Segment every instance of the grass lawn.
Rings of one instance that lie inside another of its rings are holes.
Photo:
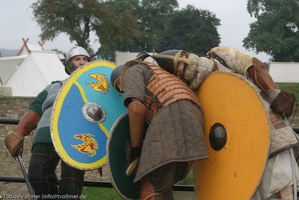
[[[84,194],[87,198],[85,199],[92,200],[122,200],[122,199],[118,193],[112,188],[108,188],[92,187],[84,187],[82,194],[83,196]]]
[[[92,187],[84,187],[83,190],[82,195],[84,195],[86,196],[88,200],[122,200],[122,199],[115,189],[111,188]],[[176,184],[183,185],[193,185],[194,181],[193,173],[193,169],[191,169],[189,173],[184,180],[181,181]],[[178,193],[177,191],[176,193]]]
[[[299,102],[299,83],[279,83],[277,84],[280,89],[281,90],[286,91],[292,93],[296,96],[296,103],[298,106]]]

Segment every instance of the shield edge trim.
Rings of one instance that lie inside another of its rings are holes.
[[[237,77],[237,78],[241,79],[250,87],[255,91],[258,98],[261,103],[261,105],[264,105],[262,98],[260,94],[252,83],[248,80],[242,76],[238,74],[233,73],[228,71],[216,71],[208,75],[205,79],[206,79],[211,76],[215,74],[226,74]],[[268,113],[265,111],[264,110],[268,123],[268,135],[269,141],[267,147],[268,147],[267,152],[268,152],[267,154],[268,156],[270,144],[270,135],[271,137],[270,128],[270,121]],[[263,174],[261,174],[261,175],[258,181],[259,181],[257,185],[256,185],[254,190],[249,198],[250,199],[251,199],[257,190],[261,181],[263,177]],[[266,166],[268,159],[265,159],[263,171],[262,169],[263,173],[264,172],[266,168]],[[198,192],[194,184],[194,190],[197,198],[197,193]],[[199,91],[197,94],[198,98],[199,96]]]
[[[108,137],[107,143],[106,146],[106,152],[107,160],[108,172],[112,186],[113,186],[114,189],[115,187],[116,192],[124,199],[128,199],[128,197],[127,197],[121,193],[117,185],[114,180],[113,175],[111,171],[109,159],[109,148],[111,140],[111,137]],[[114,130],[118,124],[124,117],[128,116],[128,113],[126,113],[122,115],[116,120],[111,129],[110,134],[113,133]]]
[[[83,170],[90,170],[99,168],[107,164],[107,154],[103,157],[97,161],[92,163],[86,164],[78,162],[71,158],[66,152],[62,145],[59,137],[57,137],[58,135],[58,128],[57,126],[53,127],[53,121],[58,121],[54,118],[60,116],[60,110],[58,112],[54,112],[58,105],[60,109],[61,108],[62,104],[62,102],[61,98],[56,98],[56,99],[53,105],[53,110],[52,110],[50,127],[51,137],[54,147],[56,151],[62,160],[69,165],[76,168]],[[102,66],[109,67],[113,69],[115,68],[115,64],[111,62],[103,60],[96,60],[98,61],[93,61],[88,63],[77,69],[73,72],[74,76],[69,76],[66,80],[66,81],[60,89],[58,93],[57,97],[60,97],[62,93],[63,94],[63,90],[67,89],[68,92],[72,84],[68,82],[71,79],[77,80],[80,75],[92,68],[99,66],[99,62]],[[105,129],[101,122],[99,126],[103,131],[107,137],[108,138],[109,133],[107,129]],[[82,98],[86,104],[87,100],[86,97],[82,97]],[[77,81],[74,81],[74,83],[72,83],[78,86]],[[65,98],[66,94],[64,94],[63,96],[62,94],[63,99]],[[81,87],[79,87],[80,91],[82,91]],[[77,72],[80,71],[80,73]],[[56,150],[59,149],[59,151]],[[57,122],[56,125],[58,124]]]

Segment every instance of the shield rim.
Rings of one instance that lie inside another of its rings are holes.
[[[206,80],[210,77],[216,74],[223,74],[230,75],[236,78],[238,78],[242,80],[250,87],[255,91],[256,95],[262,106],[264,106],[261,95],[258,92],[254,85],[249,81],[242,76],[241,75],[230,72],[216,71],[207,76],[205,80]],[[263,167],[262,172],[264,172],[268,158],[270,142],[270,128],[269,117],[266,111],[264,109],[265,116],[268,123],[268,137],[269,139],[265,148],[267,147],[266,154],[265,158],[266,158],[263,164]],[[262,179],[263,175],[263,173],[262,173],[259,178],[258,182],[255,187],[254,185],[254,189],[252,192],[250,197],[248,197],[250,200],[255,193]],[[194,186],[196,194],[196,198],[197,197],[199,196],[198,192],[198,186],[195,185],[196,183],[194,179]],[[197,165],[202,161],[195,161],[198,162],[194,165]],[[193,169],[194,171],[194,176],[196,176],[197,172],[196,174],[195,169]],[[200,93],[200,91],[197,94],[199,99]],[[223,197],[226,198],[228,197]],[[205,135],[206,137],[206,134]]]
[[[90,62],[78,68],[67,78],[65,82],[61,87],[58,93],[54,102],[50,120],[50,133],[52,142],[55,149],[60,158],[68,165],[77,169],[84,170],[86,171],[100,168],[106,165],[107,163],[107,154],[103,157],[97,161],[92,163],[93,164],[88,164],[80,163],[76,161],[67,154],[61,143],[60,138],[58,133],[57,122],[55,128],[54,125],[55,117],[60,115],[55,112],[56,109],[58,109],[57,106],[61,107],[62,103],[61,100],[63,92],[63,90],[67,89],[69,91],[71,85],[75,84],[76,83],[71,83],[70,80],[77,80],[79,76],[83,74],[85,72],[93,68],[102,66],[107,67],[114,69],[117,66],[113,63],[105,60],[97,60]],[[99,124],[98,123],[100,129],[101,128],[107,137],[107,139],[109,135],[109,131],[100,123]],[[86,99],[82,97],[85,101],[87,101]],[[64,98],[66,95],[65,93]],[[63,150],[63,152],[60,151]]]
[[[118,186],[113,177],[114,177],[111,169],[110,160],[110,150],[109,152],[111,142],[115,128],[117,127],[120,121],[126,117],[128,117],[128,113],[125,113],[117,119],[113,125],[111,129],[110,134],[108,138],[106,147],[107,163],[108,171],[111,183],[114,188],[119,195],[124,199],[131,200],[135,200],[134,198],[130,198],[121,192],[121,191]]]

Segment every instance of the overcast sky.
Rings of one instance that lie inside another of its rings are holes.
[[[247,0],[178,0],[180,7],[185,8],[189,3],[199,9],[209,10],[214,13],[221,21],[222,25],[217,28],[221,38],[220,45],[227,46],[233,46],[245,51],[251,55],[260,58],[263,62],[267,62],[270,57],[264,53],[256,55],[254,52],[249,52],[242,47],[242,40],[249,34],[249,24],[256,20],[250,17],[246,7],[247,5]],[[20,49],[23,44],[22,38],[26,39],[29,38],[28,43],[37,45],[40,40],[38,36],[41,31],[37,24],[33,19],[32,9],[29,7],[35,0],[0,0],[1,5],[0,20],[1,33],[0,36],[0,48],[9,49]],[[62,34],[53,41],[47,41],[43,46],[45,50],[57,49],[66,52],[75,44],[71,44],[67,36]],[[98,44],[92,46],[97,49],[100,45]],[[95,38],[91,38],[91,42],[94,43]]]

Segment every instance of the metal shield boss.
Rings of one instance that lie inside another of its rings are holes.
[[[81,170],[91,170],[101,167],[106,164],[107,160],[106,151],[106,145],[110,131],[116,120],[127,112],[127,108],[123,104],[123,95],[116,92],[109,81],[112,70],[116,67],[114,63],[98,60],[89,63],[79,68],[74,72],[69,77],[61,88],[53,106],[53,110],[51,118],[51,135],[54,146],[61,159],[69,165]]]
[[[197,199],[212,200],[243,199],[251,199],[257,188],[261,180],[266,164],[270,140],[270,133],[268,117],[259,94],[252,84],[241,76],[232,73],[222,72],[214,72],[205,79],[198,93],[198,96],[202,104],[205,122],[204,132],[209,158],[194,162],[194,182],[196,195]]]

